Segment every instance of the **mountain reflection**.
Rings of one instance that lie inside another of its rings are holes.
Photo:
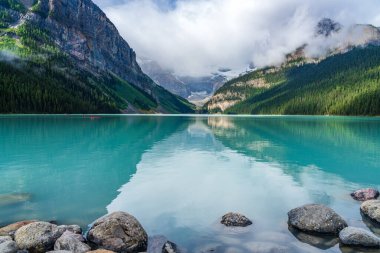
[[[363,176],[350,180],[355,172],[358,161],[336,160],[340,156],[350,156],[350,159],[369,158],[368,164],[361,163],[361,170],[372,170],[371,156],[380,150],[373,127],[379,127],[379,122],[365,122],[367,134],[359,131],[364,126],[354,121],[319,119],[314,120],[295,118],[269,118],[209,117],[207,118],[194,118],[189,124],[186,130],[176,132],[144,153],[131,180],[119,189],[119,195],[106,207],[109,212],[120,210],[128,211],[136,216],[147,229],[150,235],[162,234],[193,251],[199,252],[199,245],[208,244],[223,248],[234,247],[245,252],[252,242],[271,243],[271,235],[280,235],[291,243],[292,252],[303,252],[306,246],[310,253],[319,248],[303,245],[287,229],[287,213],[290,209],[303,204],[315,202],[329,205],[346,218],[351,225],[365,227],[358,211],[358,204],[349,197],[350,190],[373,183],[372,179]],[[225,213],[231,211],[241,212],[254,220],[254,227],[236,234],[224,229],[218,223],[218,219]],[[337,245],[325,242],[331,252],[340,252]],[[373,170],[369,175],[380,175],[378,171]]]

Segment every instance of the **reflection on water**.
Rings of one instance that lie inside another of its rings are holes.
[[[25,193],[31,194],[32,199],[0,208],[0,224],[20,219],[35,218],[85,225],[104,213],[119,210],[130,212],[140,220],[150,236],[162,234],[190,252],[283,252],[356,252],[339,245],[336,238],[322,238],[288,230],[287,213],[292,208],[309,203],[321,203],[330,206],[345,218],[350,225],[366,228],[378,233],[378,229],[367,220],[363,220],[359,211],[360,203],[351,199],[349,192],[362,187],[379,187],[380,165],[380,120],[360,118],[292,117],[104,117],[94,120],[78,117],[22,117],[0,118],[0,146],[2,153],[0,160],[0,175],[2,179],[0,194]],[[253,220],[253,226],[242,229],[225,228],[219,222],[220,217],[228,211],[241,212]]]

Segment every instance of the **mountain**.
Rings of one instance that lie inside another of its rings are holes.
[[[206,102],[208,98],[212,96],[216,90],[220,88],[227,80],[226,76],[222,72],[199,77],[185,76],[180,76],[176,75],[173,71],[167,70],[163,68],[155,61],[147,59],[140,59],[139,63],[143,71],[158,84],[166,89],[172,93],[182,97],[199,106],[201,106]]]
[[[0,0],[0,73],[1,77],[0,84],[0,113],[130,113],[134,112],[147,113],[193,113],[192,105],[178,96],[174,95],[155,83],[146,75],[142,71],[136,60],[136,54],[128,44],[119,34],[116,28],[101,10],[90,0]]]
[[[338,115],[380,115],[380,29],[370,25],[357,25],[344,29],[337,23],[325,19],[318,24],[315,41],[322,40],[331,40],[339,42],[328,48],[328,52],[321,56],[315,57],[310,56],[314,45],[302,45],[295,51],[287,55],[286,60],[281,66],[268,67],[256,70],[229,81],[223,87],[219,89],[204,107],[205,111],[215,113],[244,114],[275,114]]]

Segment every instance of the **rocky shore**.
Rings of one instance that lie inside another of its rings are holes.
[[[182,251],[174,242],[168,241],[165,237],[155,238],[149,238],[145,230],[136,218],[125,212],[114,212],[98,219],[92,224],[89,230],[84,233],[78,225],[58,225],[47,222],[34,220],[21,221],[0,228],[0,253],[42,253],[46,252],[53,253],[84,253],[88,252],[101,253],[136,253],[149,252],[176,253]],[[329,207],[318,204],[308,204],[288,211],[288,223],[290,232],[301,241],[308,241],[319,236],[329,236],[331,245],[339,243],[350,247],[373,248],[380,248],[380,238],[371,232],[361,228],[350,227],[342,217]],[[350,194],[354,199],[362,202],[360,210],[364,218],[376,223],[380,223],[380,203],[378,191],[373,189],[363,189]],[[252,221],[242,214],[230,212],[220,218],[220,223],[227,227],[245,227],[253,225]]]

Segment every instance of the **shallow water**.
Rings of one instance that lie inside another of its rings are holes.
[[[115,116],[86,117],[80,116],[1,116],[0,121],[0,226],[15,221],[26,219],[38,219],[67,224],[79,224],[84,228],[95,219],[109,212],[120,210],[126,211],[138,218],[150,236],[163,235],[189,252],[255,252],[359,252],[359,250],[340,247],[335,238],[318,238],[288,230],[286,212],[295,207],[309,203],[321,203],[330,206],[346,219],[349,224],[379,232],[369,221],[363,221],[359,211],[360,203],[351,199],[349,193],[358,188],[367,187],[380,188],[380,118],[316,117],[255,117]],[[242,229],[228,229],[219,224],[220,217],[228,211],[241,212],[253,220],[253,226]]]

